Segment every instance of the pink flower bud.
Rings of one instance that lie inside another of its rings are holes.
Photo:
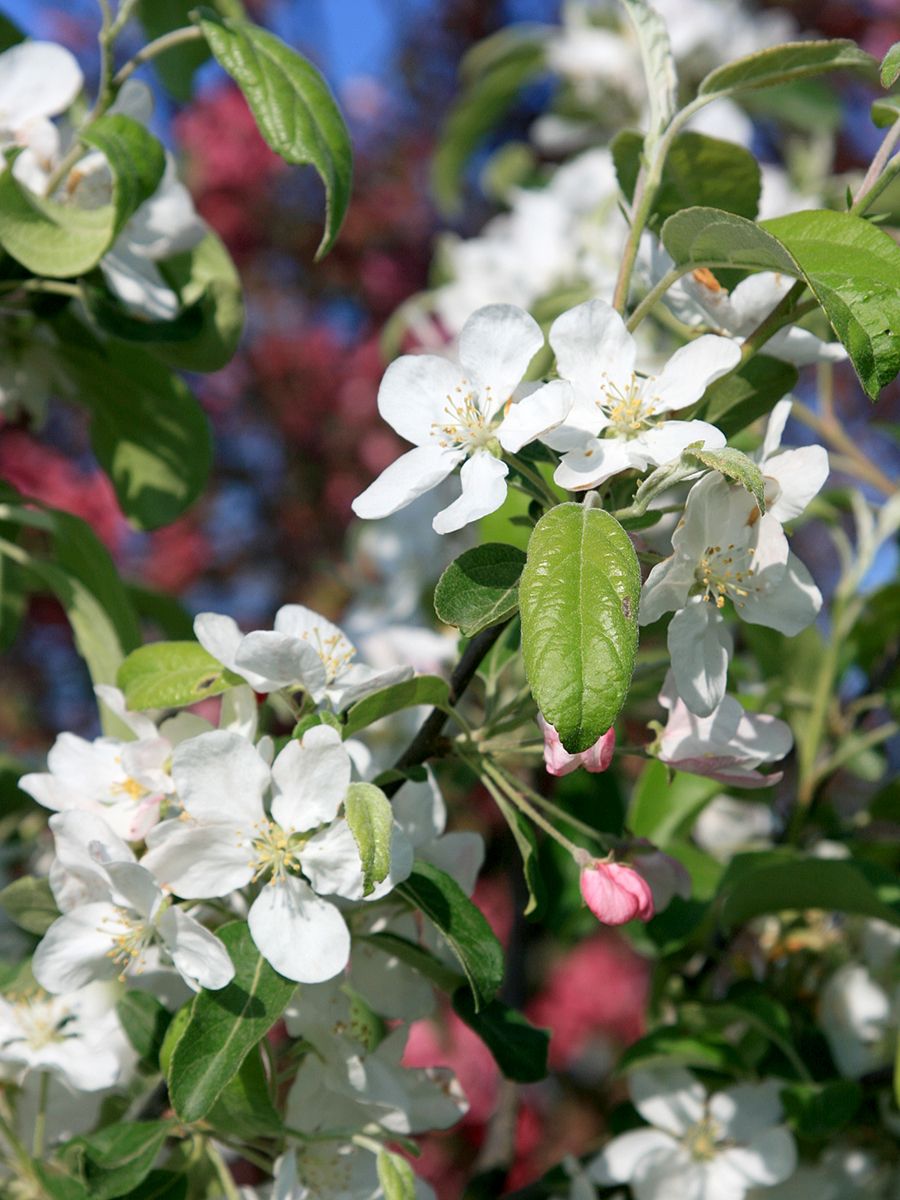
[[[647,882],[636,870],[622,863],[598,861],[582,870],[580,882],[581,892],[587,905],[598,920],[607,925],[620,925],[636,918],[646,922],[652,918],[655,910],[652,890]]]
[[[599,773],[607,770],[612,760],[615,743],[615,731],[611,728],[599,738],[597,742],[587,750],[576,754],[571,754],[564,749],[557,730],[538,713],[537,721],[544,735],[544,759],[547,772],[555,776],[564,776],[581,767],[592,773]]]

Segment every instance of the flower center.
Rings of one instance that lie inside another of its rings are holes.
[[[115,794],[122,795],[126,795],[135,800],[139,800],[148,794],[148,789],[146,788],[134,778],[128,777],[123,781],[112,784],[111,791]]]
[[[719,1132],[715,1122],[711,1118],[707,1117],[687,1131],[684,1140],[685,1147],[696,1162],[707,1162],[713,1159],[718,1152],[716,1143]]]
[[[54,1042],[60,1042],[70,1035],[64,1029],[72,1021],[72,1014],[60,998],[47,996],[42,990],[37,993],[21,1000],[15,1006],[15,1020],[22,1032],[20,1038],[9,1038],[9,1042],[23,1041],[30,1049],[37,1051]]]
[[[313,635],[314,648],[319,656],[326,670],[327,682],[331,683],[352,660],[356,652],[355,647],[340,633],[336,632],[323,637],[320,629],[316,628],[312,631]],[[311,641],[309,632],[304,632],[301,640]]]
[[[609,432],[612,436],[624,438],[634,438],[645,430],[654,426],[659,420],[654,415],[656,407],[656,399],[642,396],[642,382],[633,372],[628,384],[623,388],[609,380],[605,372],[602,378],[603,399],[597,402],[610,421]]]
[[[254,825],[254,834],[251,843],[254,857],[250,863],[254,869],[253,883],[271,871],[270,884],[283,882],[287,875],[300,873],[300,859],[298,853],[300,839],[285,832],[280,825],[272,821],[264,820]]]
[[[718,545],[708,546],[701,557],[694,575],[701,588],[704,599],[715,603],[720,610],[730,598],[739,609],[751,593],[761,591],[760,586],[753,582],[755,573],[754,551],[753,547],[743,547],[730,543],[724,548]]]
[[[108,932],[112,930],[113,944],[107,955],[120,970],[119,981],[124,981],[126,971],[133,963],[137,974],[143,973],[144,965],[144,953],[153,940],[154,932],[151,924],[120,907],[116,909],[115,917],[104,919],[99,928],[99,932]]]
[[[443,413],[445,422],[432,422],[432,435],[442,449],[471,451],[488,446],[493,439],[493,422],[487,418],[479,405],[477,392],[459,385],[452,394],[447,395]],[[489,385],[485,389],[485,407],[489,412],[492,406],[491,389]]]

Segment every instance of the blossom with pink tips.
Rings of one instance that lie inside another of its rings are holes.
[[[596,861],[582,870],[580,882],[581,893],[585,902],[592,912],[602,923],[613,926],[624,924],[636,918],[646,922],[652,918],[655,912],[653,892],[650,885],[638,871],[624,863]]]
[[[555,727],[538,714],[537,720],[544,737],[544,759],[547,772],[555,776],[566,776],[582,766],[591,773],[599,773],[607,770],[612,761],[615,744],[615,732],[612,727],[598,739],[596,743],[587,750],[576,754],[570,754],[563,746],[559,735]]]

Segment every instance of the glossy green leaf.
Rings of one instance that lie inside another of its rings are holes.
[[[129,708],[136,711],[150,708],[181,707],[218,694],[245,681],[227,670],[197,642],[155,642],[138,648],[126,658],[118,672],[117,684],[123,692]]]
[[[665,20],[646,0],[620,0],[635,29],[642,62],[648,98],[648,134],[651,139],[657,138],[669,124],[678,106],[677,102],[678,82],[673,52]]]
[[[174,318],[166,320],[152,320],[136,315],[118,300],[110,290],[99,284],[81,286],[81,300],[87,313],[94,325],[100,330],[122,340],[151,345],[163,339],[180,342],[197,338],[203,330],[203,315],[198,304],[180,310]]]
[[[432,163],[432,186],[440,211],[447,216],[458,214],[462,205],[462,180],[465,167],[471,156],[488,134],[498,126],[517,100],[524,86],[546,70],[545,44],[548,30],[541,26],[523,25],[500,30],[471,50],[460,66],[465,88],[447,117]]]
[[[740,432],[758,418],[770,412],[777,401],[794,389],[800,376],[797,368],[790,364],[763,354],[756,354],[737,370],[711,384],[697,414],[716,426],[729,438]]]
[[[638,639],[637,621],[641,581],[639,564],[628,535],[610,514],[587,504],[565,503],[549,511],[533,530],[519,591],[525,673],[538,706],[547,721],[554,725],[569,753],[585,751],[612,726],[623,704],[630,685]]]
[[[453,994],[452,1001],[454,1011],[485,1043],[506,1078],[525,1083],[537,1082],[547,1076],[550,1031],[533,1026],[520,1012],[495,999],[480,1010],[476,1010],[470,990],[463,988]]]
[[[881,64],[880,75],[881,83],[884,88],[890,88],[900,77],[900,41],[893,44],[884,56]]]
[[[175,1112],[183,1121],[190,1122],[205,1116],[239,1070],[246,1056],[280,1017],[295,991],[296,985],[275,972],[258,952],[245,922],[232,922],[217,931],[235,966],[235,977],[224,989],[200,992],[192,1003],[188,1021],[172,1052],[168,1072],[169,1092]]]
[[[115,1123],[88,1136],[70,1140],[62,1149],[63,1155],[70,1161],[80,1161],[85,1184],[92,1200],[112,1200],[116,1197],[130,1196],[135,1188],[146,1178],[166,1140],[173,1132],[173,1123],[168,1121],[136,1121]]]
[[[227,1084],[206,1116],[206,1120],[218,1132],[225,1135],[249,1140],[277,1136],[283,1125],[282,1119],[273,1104],[260,1050],[256,1046],[249,1053],[234,1076]]]
[[[768,48],[726,64],[707,75],[699,86],[698,95],[705,96],[731,94],[745,90],[770,86],[835,70],[853,70],[872,74],[877,68],[877,61],[848,39],[812,40],[788,43]]]
[[[349,135],[338,107],[321,73],[307,60],[271,33],[245,20],[222,18],[207,9],[201,9],[197,19],[215,58],[241,88],[266,144],[290,164],[312,164],[321,178],[326,190],[326,221],[317,259],[323,257],[331,248],[339,232],[349,203],[352,173],[352,150]]]
[[[113,178],[113,203],[115,216],[112,240],[116,237],[139,206],[156,192],[165,171],[165,152],[159,140],[140,122],[124,114],[104,115],[90,123],[79,137],[84,144],[102,153],[108,162]]]
[[[171,523],[197,499],[206,483],[212,459],[211,440],[207,418],[185,383],[141,348],[112,340],[103,346],[85,334],[80,338],[71,328],[59,354],[70,394],[92,413],[91,436],[94,452],[113,484],[123,512],[137,528],[149,530]]]
[[[345,817],[358,848],[363,871],[363,896],[369,896],[376,886],[385,879],[391,867],[391,839],[393,824],[393,812],[389,801],[381,789],[369,783],[357,782],[350,784],[344,802]]]
[[[166,1007],[150,992],[129,989],[117,1002],[116,1011],[125,1034],[143,1062],[155,1067],[172,1015]]]
[[[759,466],[744,453],[732,447],[727,447],[720,450],[708,450],[701,446],[697,447],[689,447],[683,451],[683,456],[692,461],[697,461],[712,470],[719,472],[729,480],[742,486],[753,496],[756,501],[760,514],[764,514],[766,510],[765,487],[763,476]]]
[[[746,149],[736,144],[693,132],[684,132],[675,137],[664,162],[662,178],[651,209],[650,227],[657,231],[669,217],[688,207],[706,206],[752,218],[757,214],[761,188],[760,168],[754,156]],[[625,130],[616,137],[611,147],[619,183],[627,199],[632,202],[641,162],[643,139],[640,134]]]
[[[686,1033],[673,1026],[662,1026],[652,1031],[627,1048],[618,1062],[617,1073],[624,1073],[637,1069],[668,1067],[676,1065],[721,1072],[731,1075],[743,1073],[744,1065],[739,1052],[724,1039],[708,1031],[702,1037]]]
[[[400,1155],[383,1148],[378,1154],[376,1161],[377,1176],[382,1189],[384,1200],[415,1200],[416,1194],[415,1175],[408,1161]]]
[[[11,920],[21,928],[33,934],[42,936],[53,922],[59,917],[60,913],[47,879],[25,876],[15,880],[0,891],[0,906]]]
[[[480,1012],[493,998],[502,982],[504,965],[502,947],[481,912],[447,873],[423,861],[416,861],[410,877],[394,891],[413,907],[421,910],[443,935],[458,959],[471,988],[475,1010]]]
[[[153,353],[175,368],[199,372],[216,371],[228,363],[236,351],[244,325],[244,310],[241,281],[236,268],[225,246],[215,233],[210,232],[191,250],[172,256],[159,264],[161,273],[168,284],[177,294],[183,308],[196,307],[201,315],[201,328],[198,336],[189,340],[169,341],[163,337],[153,343]]]
[[[658,760],[646,763],[633,792],[628,813],[628,827],[636,836],[649,839],[661,848],[666,849],[673,838],[690,827],[703,808],[722,789],[717,781],[676,771],[670,783],[668,768]]]
[[[193,93],[193,78],[197,70],[209,57],[209,51],[203,39],[175,46],[153,59],[153,68],[165,88],[178,103],[186,104],[191,100]],[[138,0],[137,16],[149,41],[172,31],[190,25],[190,13],[196,6],[195,0]]]
[[[686,209],[669,218],[663,226],[661,235],[664,245],[676,264],[693,264],[698,267],[730,267],[748,270],[775,271],[798,277],[801,271],[788,252],[776,239],[754,222],[743,217],[714,208],[698,206]]]
[[[824,210],[792,214],[764,222],[762,227],[780,241],[794,258],[848,353],[867,393],[873,398],[900,373],[900,247],[889,235],[861,218],[845,213]]]
[[[513,614],[518,606],[518,582],[527,557],[518,547],[495,543],[489,543],[464,552],[446,568],[439,580],[434,593],[435,612],[443,623],[457,627],[464,636],[469,637]]]
[[[437,676],[423,675],[390,686],[363,698],[347,710],[343,733],[345,739],[351,737],[374,722],[404,709],[424,705],[450,710],[449,688],[446,681]]]
[[[781,1089],[781,1099],[789,1123],[800,1137],[821,1141],[832,1137],[841,1131],[855,1116],[862,1100],[862,1089],[855,1080],[833,1080],[820,1083],[793,1083]]]

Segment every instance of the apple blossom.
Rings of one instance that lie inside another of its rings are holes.
[[[743,800],[723,794],[715,797],[705,806],[695,822],[692,831],[693,838],[700,847],[718,861],[727,863],[736,853],[770,846],[778,825],[772,807],[765,804]],[[738,786],[747,786],[745,781]]]
[[[556,356],[560,376],[571,383],[576,399],[563,424],[541,438],[546,444],[564,454],[553,479],[562,487],[579,491],[593,488],[624,469],[642,470],[676,459],[687,446],[698,441],[711,450],[725,445],[724,434],[707,422],[673,420],[668,415],[697,401],[711,382],[732,370],[740,360],[740,347],[729,339],[706,335],[677,350],[658,375],[640,376],[635,369],[637,346],[620,315],[600,299],[584,303],[558,317],[551,328],[549,339]]]
[[[83,74],[75,57],[63,46],[48,41],[26,41],[5,50],[0,56],[0,150],[15,146],[26,147],[24,153],[39,163],[54,159],[59,149],[59,132],[49,119],[66,111],[75,101],[83,86]]]
[[[654,900],[651,886],[636,869],[624,863],[597,861],[581,869],[580,888],[583,899],[596,918],[606,925],[622,925],[636,918],[646,922],[654,916]]]
[[[888,991],[873,975],[865,964],[848,962],[831,975],[820,994],[819,1020],[840,1074],[849,1078],[857,1078],[885,1067],[894,1060],[900,1016],[900,990],[895,986]]]
[[[572,404],[570,388],[558,381],[546,384],[516,402],[512,396],[544,339],[539,327],[528,313],[509,305],[490,305],[476,311],[465,324],[459,336],[459,365],[433,355],[402,356],[390,365],[379,388],[378,407],[383,418],[415,447],[393,463],[352,504],[358,517],[377,518],[393,514],[445,479],[460,464],[462,495],[433,519],[433,528],[440,534],[454,531],[498,509],[506,499],[508,466],[498,456],[501,449],[512,453],[561,424]]]
[[[792,407],[792,399],[788,397],[778,402],[773,408],[768,420],[763,443],[755,457],[765,477],[767,513],[783,524],[801,514],[825,484],[830,470],[827,451],[822,446],[814,445],[785,450],[781,449],[781,438]]]
[[[555,776],[564,776],[581,767],[592,773],[606,772],[612,761],[615,745],[615,730],[611,728],[599,738],[595,744],[586,751],[575,754],[571,754],[563,747],[557,730],[538,713],[537,721],[544,737],[544,747],[543,751],[545,766],[548,773]]]
[[[628,1183],[635,1200],[667,1200],[674,1195],[721,1200],[741,1200],[753,1189],[770,1187],[787,1179],[795,1169],[797,1156],[794,1138],[779,1122],[781,1115],[778,1080],[767,1080],[758,1084],[742,1084],[708,1096],[700,1083],[685,1069],[674,1067],[657,1070],[637,1070],[628,1079],[633,1103],[650,1128],[635,1129],[613,1139],[587,1169],[593,1181],[605,1185]]]

